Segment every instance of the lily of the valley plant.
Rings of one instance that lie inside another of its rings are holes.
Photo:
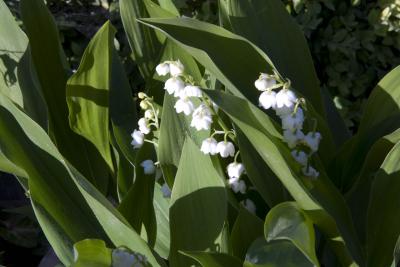
[[[120,11],[126,35],[132,48],[132,58],[145,82],[136,88],[131,87],[114,44],[115,29],[110,22],[105,23],[88,44],[78,69],[74,72],[66,66],[56,26],[43,0],[21,0],[20,12],[24,31],[20,29],[4,3],[0,0],[0,50],[17,62],[14,83],[0,81],[0,169],[14,175],[26,192],[38,222],[61,264],[65,266],[201,266],[205,267],[246,266],[396,266],[399,260],[400,184],[400,68],[394,69],[379,83],[368,101],[358,130],[353,134],[348,132],[328,92],[320,87],[304,37],[279,0],[219,0],[219,26],[180,16],[172,1],[120,0]]]

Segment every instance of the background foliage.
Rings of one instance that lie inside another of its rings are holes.
[[[354,129],[358,128],[361,113],[366,99],[377,82],[386,73],[400,63],[399,57],[400,5],[399,1],[393,0],[367,1],[303,0],[285,0],[288,12],[293,16],[301,27],[307,38],[321,84],[331,92],[349,128]],[[95,33],[106,20],[110,19],[117,29],[117,47],[132,87],[136,92],[145,86],[137,67],[130,57],[130,49],[124,33],[120,19],[118,2],[110,1],[54,1],[48,1],[48,6],[55,17],[60,33],[62,44],[68,60],[73,69],[77,68],[85,48]],[[45,253],[47,246],[32,215],[30,210],[9,210],[16,207],[20,207],[28,204],[21,193],[15,194],[16,199],[9,200],[10,192],[1,194],[0,232],[1,240],[0,245],[8,248],[18,244],[23,252],[41,256]],[[185,15],[210,22],[217,23],[216,0],[177,0],[176,4]],[[1,255],[2,248],[0,246],[0,260],[3,256],[8,262],[7,266],[19,266],[15,261],[18,257],[6,253]],[[20,15],[18,11],[18,1],[5,1],[18,19]],[[13,183],[0,188],[10,189],[19,187]]]

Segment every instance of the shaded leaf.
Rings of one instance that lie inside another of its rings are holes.
[[[264,232],[267,243],[276,240],[289,240],[312,262],[314,266],[320,266],[315,251],[315,235],[312,221],[310,219],[298,206],[295,202],[284,202],[271,209],[267,215],[264,226]]]
[[[240,260],[233,256],[231,256],[227,254],[211,252],[199,252],[189,251],[191,252],[184,251],[186,252],[181,252],[182,254],[194,259],[204,267],[223,267],[227,266],[232,267],[240,267],[242,266],[242,262]]]
[[[224,184],[221,178],[215,170],[212,164],[210,157],[203,154],[195,144],[192,139],[188,137],[185,142],[174,185],[172,192],[170,213],[171,249],[169,258],[171,266],[187,266],[194,263],[184,256],[179,254],[178,250],[187,251],[207,250],[212,251],[217,251],[218,245],[216,241],[222,230],[227,213],[227,199]]]

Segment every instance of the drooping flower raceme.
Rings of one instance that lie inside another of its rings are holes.
[[[258,80],[255,81],[255,87],[262,92],[259,98],[259,105],[265,109],[273,108],[281,120],[283,132],[283,141],[287,144],[289,148],[294,149],[291,153],[295,161],[304,166],[302,171],[305,176],[315,178],[319,176],[319,172],[311,166],[309,159],[313,153],[317,151],[320,143],[321,137],[320,133],[314,131],[310,132],[306,135],[302,132],[305,115],[303,110],[300,106],[304,100],[298,99],[295,93],[290,88],[290,81],[285,81],[276,73],[273,75],[261,74]],[[304,145],[308,147],[310,151],[309,155],[301,149],[296,149],[297,146],[301,146]],[[272,90],[280,88],[283,87],[276,93]]]
[[[213,124],[213,114],[218,113],[218,106],[203,95],[201,89],[193,83],[193,78],[185,74],[185,69],[182,63],[179,61],[166,61],[158,65],[156,69],[159,76],[170,74],[170,76],[166,81],[164,87],[168,94],[172,95],[177,99],[174,107],[177,113],[183,113],[187,116],[192,115],[190,127],[194,127],[197,131],[210,130]],[[223,126],[219,125],[223,128],[223,131],[216,131],[209,137],[202,141],[201,150],[204,154],[215,155],[219,154],[222,158],[235,157],[234,162],[228,165],[227,170],[229,178],[229,185],[235,193],[241,192],[243,195],[246,191],[246,185],[244,181],[239,179],[244,170],[243,164],[236,162],[235,148],[233,143],[227,141],[227,137],[232,138],[232,135],[235,135],[234,131],[229,131],[225,125]],[[274,86],[276,82],[272,77],[265,75],[261,75],[260,80],[255,84],[262,90],[270,86]],[[225,134],[224,141],[218,143],[213,136],[216,134]],[[200,103],[196,108],[194,103],[198,103],[200,99]],[[217,122],[221,125],[221,120]],[[261,101],[266,105],[264,100]]]

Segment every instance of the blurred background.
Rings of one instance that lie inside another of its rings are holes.
[[[379,80],[389,71],[400,64],[400,0],[282,0],[288,11],[298,23],[307,39],[322,88],[329,91],[347,126],[352,132],[357,129],[366,99]],[[145,84],[130,56],[130,49],[123,30],[119,14],[119,4],[117,0],[47,0],[47,6],[55,17],[64,50],[73,69],[77,68],[85,48],[91,38],[106,20],[110,20],[117,29],[116,46],[122,59],[132,87],[137,91]],[[54,257],[35,219],[27,197],[16,179],[9,175],[0,173],[0,265],[9,266],[55,266]],[[218,24],[218,0],[174,0],[182,15],[213,23]],[[4,0],[14,15],[19,22],[19,0]],[[5,74],[1,74],[0,79],[6,78]],[[0,54],[0,60],[4,60]]]

